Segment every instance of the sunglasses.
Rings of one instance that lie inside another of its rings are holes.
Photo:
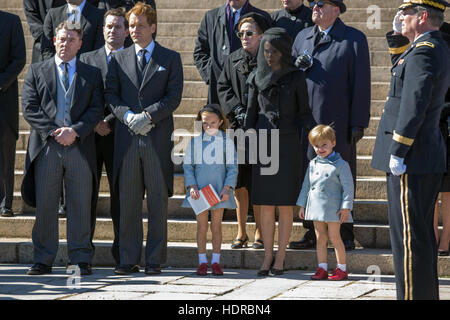
[[[252,36],[257,34],[256,32],[252,31],[248,31],[244,32],[237,32],[237,36],[240,38],[243,38],[244,34],[248,37],[252,37]]]
[[[311,8],[312,8],[317,5],[320,9],[321,8],[326,4],[329,4],[333,6],[337,6],[335,4],[329,1],[326,1],[320,0],[318,1],[310,1],[309,3]]]

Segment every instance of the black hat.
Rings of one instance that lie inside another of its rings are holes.
[[[339,6],[341,14],[345,12],[346,10],[346,6],[343,2],[343,0],[329,0],[332,2],[336,5]]]
[[[268,29],[270,28],[270,22],[261,14],[255,12],[251,12],[241,16],[235,26],[235,32],[236,32],[240,31],[238,29],[240,24],[243,19],[248,18],[253,18],[263,33]]]
[[[399,7],[399,10],[403,10],[408,8],[417,6],[417,5],[434,8],[443,12],[445,11],[446,7],[449,7],[450,5],[447,1],[443,0],[405,0],[403,4]]]

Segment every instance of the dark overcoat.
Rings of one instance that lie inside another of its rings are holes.
[[[441,173],[446,171],[445,143],[439,127],[439,121],[446,94],[450,85],[450,51],[438,30],[424,35],[411,44],[396,61],[391,70],[391,80],[390,89],[385,107],[379,125],[372,160],[372,167],[381,171],[390,173],[389,162],[391,154],[403,159],[406,166],[406,174],[418,174]]]
[[[306,28],[313,26],[314,24],[312,20],[312,9],[309,8],[302,4],[300,7],[292,12],[290,12],[284,8],[271,13],[271,17],[273,21],[274,26],[284,28],[294,40],[299,32]]]
[[[156,44],[150,60],[146,68],[146,72],[140,85],[138,78],[135,45],[116,53],[110,61],[108,73],[106,78],[105,99],[117,119],[115,127],[114,164],[114,185],[117,189],[119,173],[123,159],[131,143],[132,137],[127,126],[124,122],[123,117],[128,110],[138,114],[145,110],[149,113],[155,126],[149,133],[155,147],[158,151],[158,155],[168,189],[169,197],[173,195],[173,173],[174,167],[171,157],[173,147],[172,134],[174,130],[173,113],[181,102],[183,87],[183,72],[180,54]]]
[[[240,65],[245,62],[241,53],[243,49],[242,48],[232,53],[226,60],[221,74],[218,81],[217,88],[219,101],[223,112],[225,113],[230,120],[233,130],[238,127],[234,120],[234,114],[232,110],[235,106],[240,105],[246,109],[248,102],[248,86],[247,82],[248,74],[246,75],[241,72]]]
[[[81,13],[80,20],[81,28],[83,31],[82,45],[77,55],[97,49],[104,45],[103,26],[103,20],[104,10],[95,7],[89,3],[87,1]],[[41,42],[41,54],[43,59],[47,59],[55,55],[55,48],[53,43],[53,39],[55,35],[55,31],[59,24],[68,18],[68,4],[60,7],[50,9],[47,14],[44,21],[42,41]]]
[[[19,121],[18,118],[19,113],[18,106],[18,83],[17,78],[24,67],[26,62],[26,50],[24,36],[21,22],[18,16],[0,10],[0,101],[0,126],[9,126],[12,131],[15,135],[17,140],[18,136]]]
[[[336,131],[336,145],[335,150],[340,153],[341,157],[349,163],[353,176],[356,177],[356,145],[350,144],[350,133],[352,127],[367,128],[369,123],[371,94],[370,61],[369,50],[366,36],[360,31],[346,25],[338,18],[327,36],[314,45],[315,38],[318,33],[318,27],[316,26],[305,29],[298,34],[293,45],[293,56],[296,57],[306,51],[314,57],[313,66],[306,71],[306,79],[310,104],[314,118],[317,123],[329,125],[333,123]],[[306,142],[307,133],[304,131],[302,140]],[[308,152],[310,156],[314,154],[311,145]]]
[[[34,178],[34,161],[47,143],[51,132],[60,127],[54,123],[57,111],[57,85],[58,77],[54,58],[30,65],[24,81],[22,92],[22,110],[24,118],[30,125],[31,129],[27,150],[24,176],[21,189],[23,201],[32,207],[36,206],[35,188],[44,186],[36,186]],[[81,153],[87,160],[93,176],[94,191],[97,187],[95,145],[94,134],[93,130],[102,117],[104,102],[102,92],[103,83],[99,69],[78,61],[76,61],[76,80],[72,104],[70,112],[72,123],[71,127],[77,132],[78,136],[77,140]]]
[[[42,61],[41,50],[41,40],[43,33],[43,27],[45,18],[48,11],[52,8],[62,6],[66,4],[66,0],[23,0],[23,6],[26,19],[32,36],[34,40],[32,54],[32,63]]]
[[[235,39],[238,37],[233,33],[232,37],[235,37],[233,50],[230,49],[231,47],[228,34],[226,8],[228,6],[224,5],[223,6],[207,11],[201,22],[194,50],[194,62],[202,78],[208,86],[208,103],[219,103],[217,92],[217,81],[219,77],[226,59],[231,53],[241,47],[240,41]],[[255,12],[263,15],[271,23],[270,15],[266,12],[260,9],[254,7],[250,3],[242,8],[241,16],[250,12]]]

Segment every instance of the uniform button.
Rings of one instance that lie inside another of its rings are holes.
[[[227,48],[225,44],[222,48],[222,50],[226,50]]]
[[[294,21],[296,21],[296,17],[295,16],[291,16],[291,20]]]

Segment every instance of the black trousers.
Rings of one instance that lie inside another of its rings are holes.
[[[443,174],[404,174],[398,177],[387,172],[387,183],[388,209],[391,243],[394,261],[394,267],[398,300],[410,300],[414,299],[427,300],[439,300],[439,289],[437,267],[437,246],[433,226],[434,206],[439,190]]]
[[[117,265],[120,265],[119,242],[120,209],[119,198],[117,194],[117,190],[114,189],[113,182],[113,165],[114,143],[114,133],[110,133],[109,135],[103,137],[95,133],[97,167],[97,177],[100,189],[100,181],[102,173],[103,164],[104,164],[110,189],[110,212],[113,224],[114,234],[114,239],[111,252]],[[96,210],[98,199],[99,190],[96,191],[91,218],[91,226],[92,238],[94,234],[96,222]]]
[[[15,134],[8,125],[1,122],[0,125],[0,207],[4,207],[12,209],[14,186],[14,172],[15,162],[16,140],[16,136]]]

